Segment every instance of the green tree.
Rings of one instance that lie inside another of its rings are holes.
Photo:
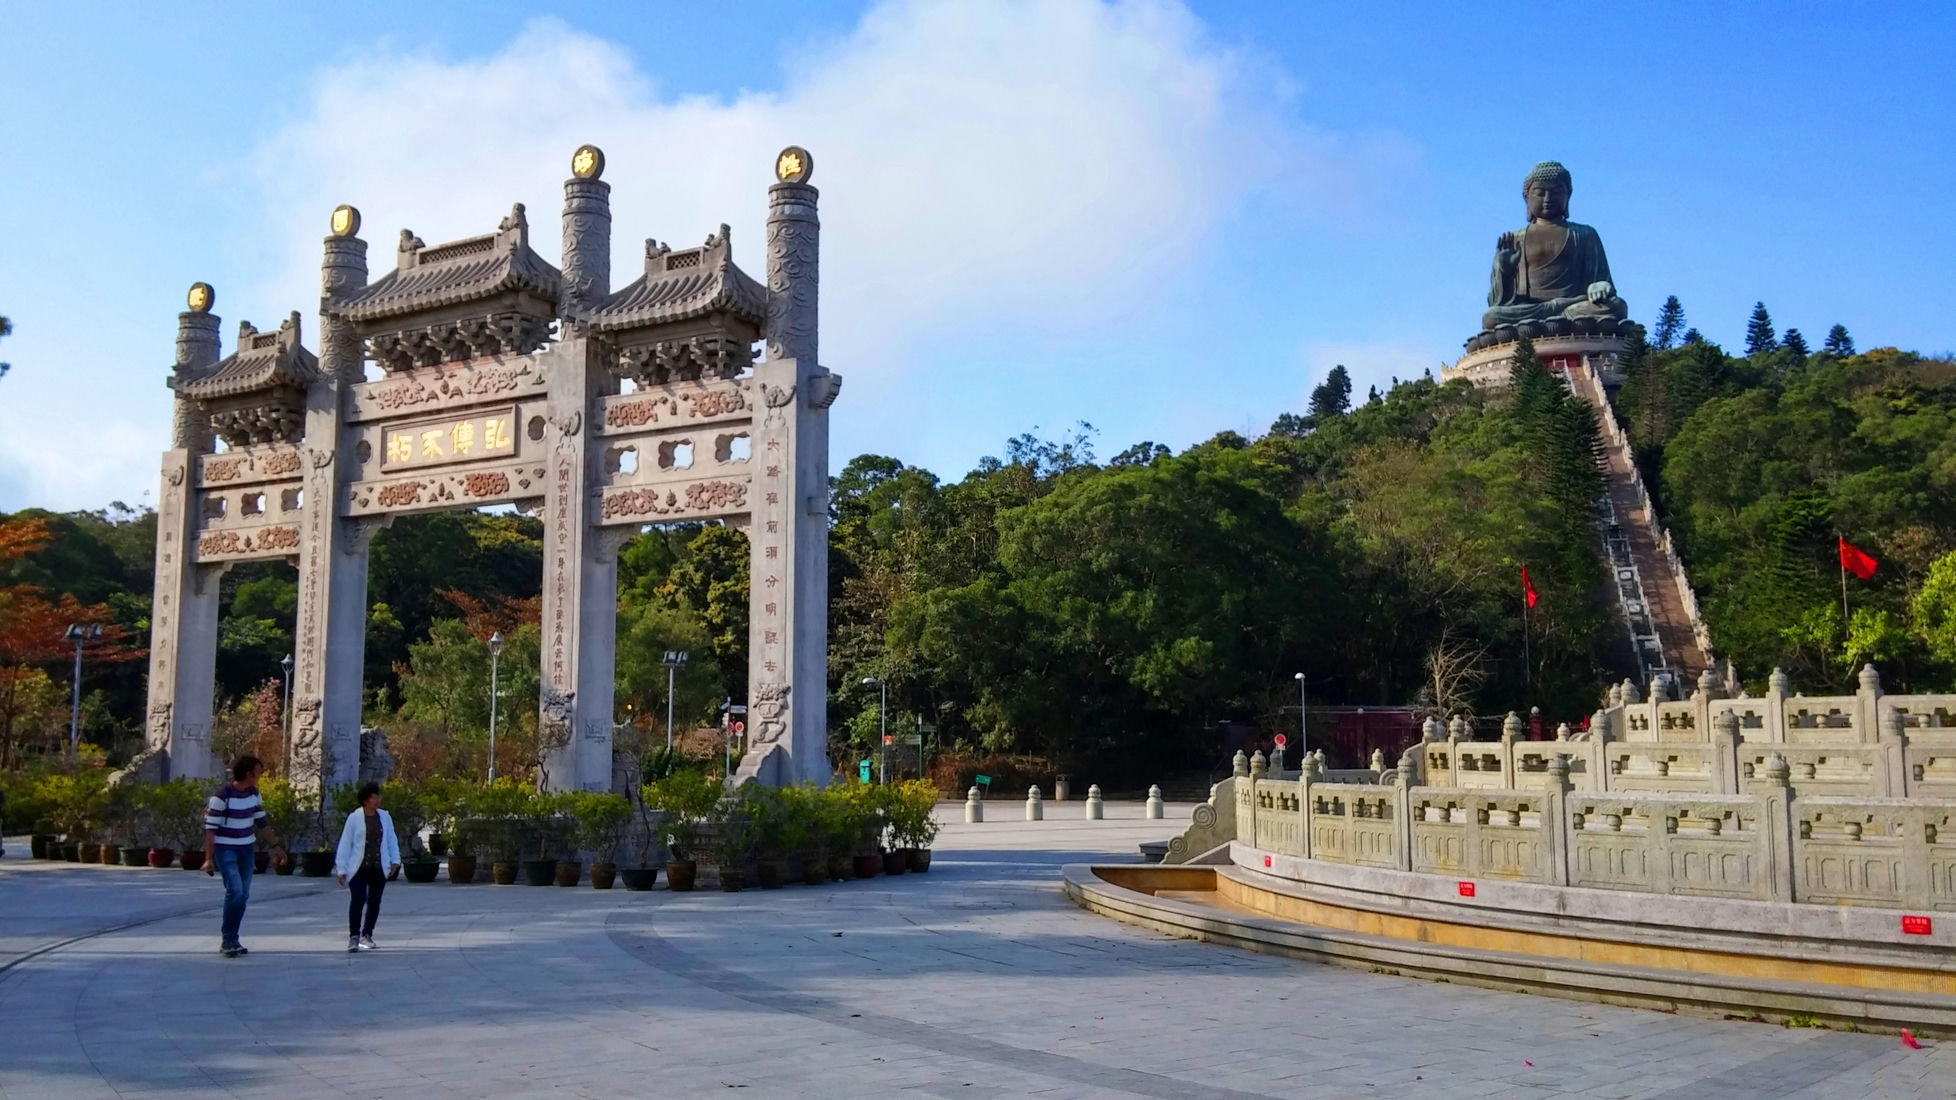
[[[1660,350],[1671,348],[1678,343],[1686,327],[1684,310],[1677,296],[1669,295],[1662,306],[1652,334],[1654,347]]]
[[[1352,383],[1345,365],[1339,364],[1333,367],[1322,383],[1315,387],[1310,397],[1309,414],[1315,421],[1321,423],[1331,418],[1346,415],[1351,406]]]
[[[1763,355],[1771,352],[1778,347],[1771,318],[1763,302],[1757,302],[1748,323],[1746,337],[1746,352],[1748,357]]]
[[[1781,337],[1780,342],[1781,348],[1790,353],[1795,362],[1802,362],[1809,357],[1810,352],[1803,336],[1797,328],[1788,328]]]
[[[1825,354],[1839,358],[1851,357],[1856,353],[1853,341],[1844,325],[1834,324],[1829,331],[1822,349]]]

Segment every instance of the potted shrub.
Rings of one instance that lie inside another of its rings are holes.
[[[694,888],[697,872],[697,858],[702,821],[721,799],[722,789],[718,782],[697,771],[680,769],[645,786],[642,795],[646,806],[664,811],[668,816],[660,823],[659,833],[670,853],[666,868],[669,890],[686,891]]]
[[[634,809],[624,796],[606,792],[576,792],[569,799],[571,812],[577,822],[577,844],[580,850],[592,852],[594,859],[591,869],[591,883],[594,889],[611,889],[616,877],[616,854]]]
[[[30,852],[35,859],[50,860],[58,858],[57,848],[59,839],[53,819],[43,817],[34,822],[30,845]]]
[[[753,850],[753,823],[748,800],[738,797],[726,797],[715,805],[708,818],[708,854],[717,870],[722,891],[737,892],[745,887],[747,862]]]
[[[480,843],[479,828],[471,824],[464,824],[460,809],[463,804],[459,799],[456,804],[457,816],[449,828],[450,848],[446,863],[449,881],[455,885],[469,885],[475,881],[478,871],[477,853]]]
[[[492,879],[498,886],[515,884],[527,833],[526,825],[535,803],[535,792],[509,778],[500,778],[494,782],[481,786],[472,794],[469,804],[470,813],[480,830],[481,842],[490,854]]]
[[[51,805],[51,815],[63,838],[60,848],[62,858],[70,862],[97,862],[100,846],[91,834],[98,827],[100,814],[107,796],[106,785],[100,773],[89,770],[70,775],[51,775],[46,778]]]
[[[383,790],[383,802],[395,824],[396,832],[402,851],[402,875],[411,883],[432,883],[440,869],[439,860],[429,852],[422,839],[427,812],[422,796],[415,786],[407,783],[388,783]]]
[[[279,875],[292,875],[298,868],[298,862],[291,854],[291,849],[299,844],[304,826],[304,812],[299,802],[299,797],[288,780],[282,777],[261,778],[259,786],[261,804],[267,815],[267,822],[273,832],[286,846],[286,850],[273,854],[272,871]]]
[[[779,793],[785,811],[799,825],[801,842],[790,850],[799,858],[802,880],[806,885],[823,885],[829,880],[824,852],[828,825],[825,819],[826,805],[819,790],[810,784],[804,784],[781,789]]]
[[[851,795],[849,786],[838,784],[825,789],[819,794],[820,808],[818,815],[823,833],[823,848],[827,874],[832,881],[842,881],[854,878],[852,860],[863,825],[862,808]]]
[[[938,794],[935,785],[927,780],[919,779],[898,784],[892,806],[892,831],[897,843],[901,844],[909,872],[920,873],[928,871],[931,858],[931,847],[941,827],[934,817]]]
[[[153,868],[167,868],[177,857],[177,853],[195,847],[201,849],[207,795],[198,780],[178,779],[159,784],[149,795],[152,846],[146,854],[147,863]]]
[[[670,816],[647,805],[647,788],[641,787],[627,800],[631,817],[621,828],[620,835],[629,843],[633,862],[631,866],[619,868],[618,873],[628,891],[648,891],[656,884],[663,823]]]
[[[517,823],[527,855],[522,861],[522,871],[526,884],[532,886],[548,886],[558,879],[561,850],[559,820],[560,795],[534,791],[527,811]],[[581,878],[581,866],[571,861],[577,873]],[[577,884],[574,878],[570,885]]]
[[[872,878],[884,867],[879,842],[884,827],[884,819],[881,812],[881,788],[865,784],[848,784],[843,789],[844,797],[854,811],[851,822],[855,831],[847,839],[852,857],[854,876],[860,879]]]
[[[757,882],[765,889],[780,889],[787,877],[788,857],[803,850],[808,838],[808,823],[793,789],[780,789],[750,784],[741,792],[750,824]]]
[[[465,787],[463,782],[436,777],[429,779],[420,785],[418,793],[426,826],[429,830],[427,849],[436,859],[447,855],[456,826],[457,812]]]

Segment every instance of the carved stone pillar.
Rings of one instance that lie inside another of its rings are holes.
[[[171,449],[163,454],[158,499],[146,746],[166,758],[168,774],[198,778],[215,774],[209,748],[218,624],[218,570],[203,570],[195,561],[198,461],[213,448],[208,418],[191,402],[176,398]],[[219,318],[209,312],[215,298],[210,288],[200,282],[190,292],[190,309],[179,315],[176,372],[180,377],[210,366],[220,359]]]
[[[605,376],[600,342],[571,325],[564,339],[539,356],[551,394],[544,432],[546,480],[539,733],[543,748],[545,785],[553,790],[606,789],[610,785],[616,600],[615,542],[600,537],[593,524],[596,501],[586,490],[599,462],[587,423],[594,400],[602,394]]]
[[[610,186],[599,178],[603,170],[603,154],[588,144],[577,151],[572,160],[573,178],[566,181],[562,231],[562,284],[560,311],[567,317],[582,317],[591,306],[605,298],[610,292],[610,239],[611,235]]]
[[[307,391],[305,438],[300,448],[304,464],[291,726],[288,769],[295,786],[308,790],[356,781],[363,687],[368,544],[378,525],[345,523],[337,517],[342,484],[352,464],[341,459],[346,388],[365,376],[362,344],[351,323],[335,315],[335,305],[367,285],[366,243],[357,237],[360,216],[352,207],[336,208],[323,250],[319,378]]]
[[[841,378],[818,365],[819,226],[816,189],[806,183],[812,163],[804,150],[790,148],[776,161],[780,182],[771,187],[767,228],[767,356],[755,368],[755,385],[762,398],[754,429],[750,596],[749,747],[736,776],[773,784],[826,783],[831,776],[826,732],[828,542],[828,408],[840,391]]]

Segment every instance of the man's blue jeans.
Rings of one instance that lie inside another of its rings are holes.
[[[254,845],[219,845],[214,846],[215,866],[225,885],[225,897],[222,920],[222,946],[229,947],[239,945],[239,931],[249,898],[254,866]]]

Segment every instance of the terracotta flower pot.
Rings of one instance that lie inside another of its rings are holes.
[[[447,860],[448,879],[453,885],[467,885],[474,883],[477,873],[477,858],[472,855],[451,854]]]
[[[548,886],[554,883],[557,872],[557,861],[550,859],[521,860],[521,871],[525,884],[531,886]]]
[[[721,889],[726,892],[738,892],[744,889],[746,882],[746,873],[744,869],[722,868],[719,872],[719,877]]]
[[[102,846],[96,842],[84,842],[79,845],[79,862],[86,863],[99,863]]]
[[[592,864],[590,871],[591,886],[595,889],[606,890],[611,889],[616,879],[617,868],[614,863],[601,862]]]
[[[905,873],[908,868],[908,860],[904,850],[894,850],[883,853],[882,858],[883,870],[886,875],[897,875]]]
[[[402,873],[410,883],[424,884],[434,882],[440,869],[439,861],[431,859],[405,861],[402,866]]]
[[[695,887],[697,872],[697,861],[686,860],[684,861],[671,861],[666,864],[666,872],[669,890],[679,892],[692,891]]]
[[[555,884],[560,887],[575,887],[582,881],[582,864],[576,861],[557,861],[555,865]]]
[[[176,858],[177,853],[171,848],[151,848],[146,854],[147,865],[153,868],[168,868]]]
[[[198,849],[184,849],[179,856],[179,865],[186,871],[197,871],[203,868],[205,861],[205,853]]]
[[[48,847],[53,838],[47,834],[35,833],[30,836],[30,854],[33,859],[44,860],[48,858]]]
[[[65,841],[57,846],[60,859],[67,862],[81,862],[79,844]]]
[[[494,861],[491,866],[493,882],[497,885],[514,885],[517,879],[518,867],[516,863],[508,861]]]
[[[927,873],[931,865],[932,849],[911,848],[905,850],[909,871],[913,873]]]
[[[323,878],[332,874],[336,854],[331,851],[308,851],[300,854],[300,873],[306,877]]]
[[[121,849],[122,865],[130,867],[144,867],[148,865],[148,849],[143,847],[126,846]]]
[[[654,887],[659,869],[655,867],[619,868],[619,874],[627,891],[649,891]],[[596,884],[596,876],[594,867],[594,887]]]
[[[853,867],[856,878],[863,879],[874,878],[884,863],[880,855],[871,854],[853,856]]]

